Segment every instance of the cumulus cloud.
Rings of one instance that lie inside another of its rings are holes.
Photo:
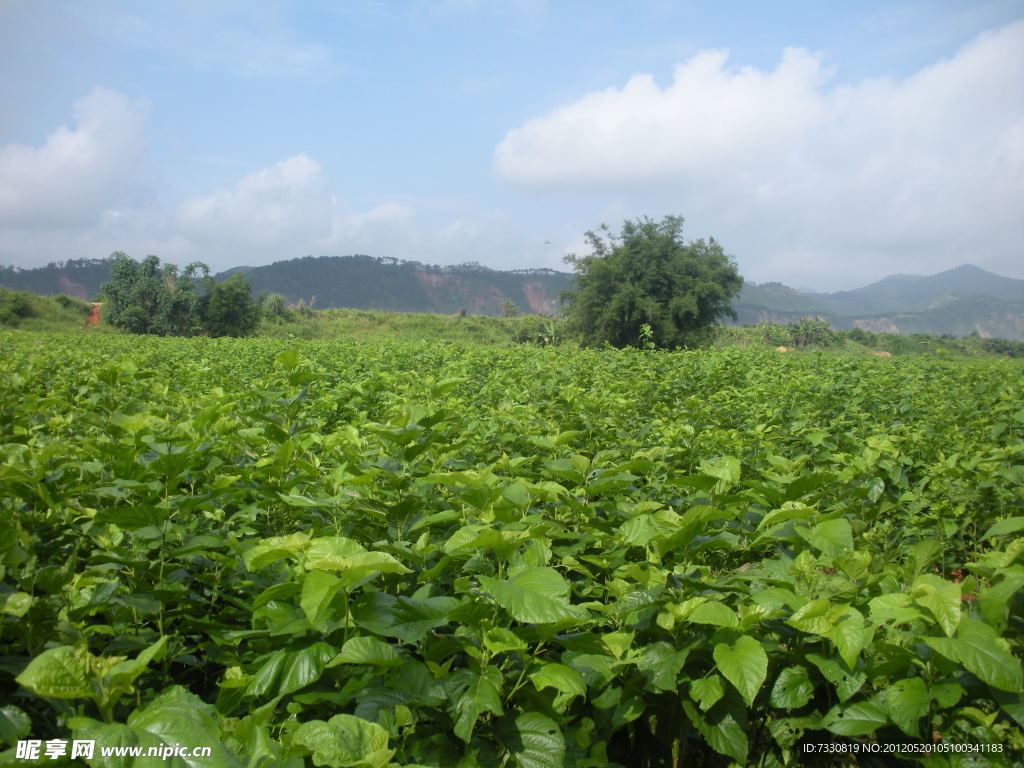
[[[0,225],[17,229],[60,229],[96,224],[108,210],[127,204],[144,192],[139,181],[139,168],[144,149],[145,106],[119,93],[102,88],[75,102],[73,110],[74,127],[61,126],[54,131],[40,147],[33,147],[15,143],[0,148]]]
[[[704,51],[676,68],[672,82],[662,89],[649,75],[635,75],[624,87],[595,92],[510,131],[494,152],[494,168],[499,177],[530,190],[600,190],[629,199],[635,208],[652,207],[682,213],[732,247],[746,273],[756,279],[804,278],[805,283],[849,285],[848,280],[864,273],[880,276],[896,271],[929,273],[970,260],[1015,275],[1024,241],[1024,111],[1024,20],[978,37],[951,56],[904,78],[886,77],[839,85],[818,54],[788,48],[773,71],[729,67],[725,51]]]
[[[180,232],[199,246],[246,247],[269,248],[286,246],[301,247],[330,233],[332,214],[332,201],[327,180],[320,166],[305,154],[298,154],[240,179],[231,187],[188,199],[179,206],[178,219]]]

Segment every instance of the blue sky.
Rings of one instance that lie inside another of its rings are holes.
[[[0,0],[0,263],[28,266],[124,251],[180,263],[201,259],[217,270],[302,256],[362,253],[442,264],[476,261],[495,268],[564,267],[562,255],[585,252],[584,231],[640,216],[683,215],[688,238],[714,237],[734,256],[745,278],[829,290],[855,287],[892,273],[930,274],[965,262],[1024,279],[1024,2],[632,2],[433,0],[414,2],[149,2]]]

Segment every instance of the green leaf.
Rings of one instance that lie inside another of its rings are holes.
[[[514,760],[514,764],[520,768],[563,768],[564,764],[566,748],[564,737],[555,721],[538,712],[527,712],[516,717],[514,722],[507,719],[503,720],[497,730],[497,735]]]
[[[0,744],[12,745],[18,740],[28,735],[31,730],[31,722],[28,716],[18,707],[11,705],[0,707]]]
[[[576,670],[562,664],[549,662],[543,663],[538,671],[530,674],[529,678],[539,691],[549,686],[560,692],[576,696],[585,696],[587,687],[582,677]]]
[[[85,698],[94,697],[94,692],[90,674],[92,657],[87,650],[68,646],[59,646],[45,651],[31,660],[23,672],[16,677],[16,682],[38,695],[63,699]]]
[[[810,544],[826,555],[833,558],[837,557],[845,551],[853,549],[853,537],[851,524],[845,517],[831,520],[827,520],[815,525],[813,529],[809,530],[801,526],[795,528],[796,532]]]
[[[752,637],[743,635],[732,646],[722,643],[715,646],[713,655],[717,668],[727,680],[735,686],[749,706],[752,706],[754,698],[766,678],[768,665],[767,655],[759,642]]]
[[[961,611],[961,587],[957,584],[946,581],[933,574],[924,574],[917,577],[913,585],[911,596],[919,606],[926,608],[931,612],[947,636],[953,636],[960,621]]]
[[[730,757],[742,765],[746,765],[749,746],[746,723],[740,721],[736,716],[742,712],[734,711],[727,706],[727,701],[720,702],[707,715],[703,715],[694,708],[691,702],[684,699],[681,704],[687,716],[707,742],[716,752]]]
[[[277,693],[282,695],[299,690],[319,679],[325,668],[328,661],[336,655],[336,648],[324,642],[317,642],[310,646],[299,650],[286,653],[283,665]]]
[[[31,606],[32,602],[32,597],[28,593],[22,592],[14,592],[0,595],[0,614],[12,616],[19,618],[23,617]]]
[[[637,667],[637,671],[649,677],[649,684],[654,690],[669,691],[676,691],[678,687],[677,676],[684,663],[688,654],[687,650],[678,650],[672,645],[663,641],[658,641],[644,646],[639,650],[634,660]]]
[[[867,735],[888,724],[888,718],[886,712],[877,704],[871,701],[862,701],[847,706],[837,705],[822,717],[822,726],[833,733],[845,736],[854,736]]]
[[[176,758],[191,768],[241,768],[241,763],[221,741],[221,732],[214,708],[183,688],[175,686],[162,692],[148,704],[130,715],[127,724],[137,736],[139,745],[147,748],[166,744],[199,745],[212,747],[211,757],[198,757]],[[138,768],[148,762],[144,759],[139,761]],[[167,765],[174,767],[169,760]]]
[[[891,593],[877,596],[869,601],[869,615],[872,622],[879,625],[891,621],[895,627],[924,617],[919,611],[912,607],[912,598],[906,593]]]
[[[870,641],[874,630],[865,624],[864,616],[854,608],[848,606],[843,613],[843,618],[833,626],[826,636],[834,643],[839,652],[841,657],[851,669],[855,667],[857,658]]]
[[[722,456],[709,459],[703,460],[700,465],[701,472],[720,481],[727,487],[735,484],[739,482],[741,474],[741,469],[740,460],[733,456]]]
[[[1024,516],[1018,516],[1000,520],[993,524],[985,533],[981,538],[985,539],[1012,534],[1024,530]]]
[[[885,702],[888,715],[892,722],[904,731],[908,736],[919,737],[919,722],[928,712],[931,699],[926,685],[922,679],[916,677],[900,680],[890,685],[885,692]]]
[[[788,709],[794,709],[802,707],[808,703],[814,694],[814,684],[810,679],[807,669],[803,667],[789,667],[781,671],[772,689],[771,696],[771,702],[774,707]]]
[[[471,740],[473,730],[479,717],[486,711],[499,716],[504,713],[501,701],[502,675],[496,667],[488,666],[482,675],[467,669],[460,670],[454,674],[449,682],[455,699],[455,723],[454,734],[467,743]]]
[[[521,622],[542,624],[569,620],[584,621],[588,615],[585,609],[570,604],[568,600],[569,585],[557,571],[548,567],[534,567],[521,570],[505,581],[483,576],[479,577],[480,583],[511,616]]]
[[[695,680],[691,682],[689,692],[690,697],[699,704],[701,710],[707,711],[724,696],[725,690],[722,678],[715,674],[713,674],[708,677]]]
[[[363,636],[352,638],[345,642],[340,653],[327,664],[331,667],[344,663],[357,664],[365,664],[383,667],[397,667],[402,665],[403,659],[398,650],[390,644],[373,637]]]
[[[333,768],[386,768],[395,750],[388,748],[388,732],[379,725],[349,714],[338,714],[328,721],[314,720],[301,724],[293,733],[293,743],[312,752],[313,763],[318,766],[329,766]]]
[[[801,631],[813,634],[825,635],[833,628],[833,622],[829,617],[832,606],[827,599],[822,598],[813,600],[793,613],[786,623]]]
[[[271,537],[262,541],[254,547],[243,553],[243,560],[248,570],[254,571],[279,560],[288,558],[297,559],[299,554],[309,545],[309,537],[303,533],[296,533],[288,536]]]
[[[699,605],[688,615],[686,620],[690,622],[724,627],[735,628],[739,627],[739,620],[735,612],[723,603],[716,601],[709,601]]]
[[[483,641],[486,648],[493,654],[511,651],[521,651],[527,648],[526,642],[512,631],[504,628],[491,628],[483,637]]]
[[[1006,649],[993,628],[975,619],[964,619],[961,623],[955,639],[959,659],[965,668],[984,682],[1001,690],[1017,693],[1024,691],[1024,672],[1018,659]]]
[[[304,576],[302,585],[300,601],[300,606],[312,625],[318,624],[325,616],[328,607],[342,586],[342,580],[329,572],[315,569]]]

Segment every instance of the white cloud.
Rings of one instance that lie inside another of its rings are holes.
[[[75,127],[59,126],[39,148],[13,143],[0,149],[0,225],[17,229],[55,229],[85,226],[97,223],[108,209],[130,203],[144,193],[138,180],[139,168],[144,148],[143,131],[145,119],[145,107],[117,92],[100,88],[74,103]]]
[[[330,233],[332,214],[332,201],[327,180],[318,164],[304,154],[299,154],[242,178],[229,188],[188,199],[179,207],[178,222],[181,233],[198,246],[217,248],[256,248],[260,250],[289,247],[301,249]]]
[[[529,190],[601,190],[626,197],[636,212],[680,212],[725,243],[752,279],[802,279],[805,284],[849,286],[849,280],[899,271],[928,273],[969,260],[1003,273],[1019,274],[1024,237],[1024,89],[1024,25],[1024,20],[980,36],[952,56],[903,79],[882,78],[835,86],[817,54],[787,48],[775,70],[731,69],[723,51],[702,52],[676,69],[672,83],[662,89],[647,75],[636,75],[624,86],[590,94],[509,132],[494,152],[494,168],[499,177]]]

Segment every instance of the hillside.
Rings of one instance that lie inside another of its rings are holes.
[[[254,292],[266,291],[282,294],[290,303],[302,300],[319,308],[351,308],[355,309],[450,314],[462,309],[471,314],[499,315],[504,302],[511,301],[520,312],[544,315],[558,314],[560,293],[571,286],[571,274],[546,270],[499,271],[473,264],[445,267],[360,255],[342,257],[309,257],[278,262],[262,267],[242,267],[217,275],[219,280],[236,271],[249,275]]]
[[[1024,340],[1024,281],[1000,276],[971,265],[965,265],[931,276],[894,275],[855,290],[827,293],[801,292],[778,283],[747,284],[734,307],[738,315],[735,324],[752,325],[764,322],[788,324],[806,315],[822,316],[836,329],[858,329],[899,334],[923,333],[962,336],[976,334],[980,336]]]

